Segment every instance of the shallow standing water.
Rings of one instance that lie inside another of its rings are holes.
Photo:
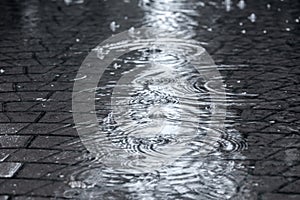
[[[1,68],[1,136],[0,191],[4,199],[48,198],[94,199],[294,199],[299,197],[299,134],[298,104],[299,81],[297,64],[299,59],[298,45],[299,41],[299,4],[294,1],[251,2],[245,1],[142,1],[31,1],[27,4],[13,1],[0,4],[6,10],[2,17]],[[85,110],[84,104],[75,109],[71,107],[73,85],[74,81],[89,84],[89,78],[100,73],[99,81],[79,92],[87,96],[82,103],[93,102],[96,111]],[[101,46],[100,42],[123,31],[132,39],[110,42],[108,46]],[[88,71],[92,74],[77,74],[81,62],[83,66],[90,63],[97,71]],[[124,51],[130,46],[131,50],[118,56],[107,67],[103,64],[107,58],[111,59],[112,52]],[[142,39],[138,27],[148,27],[151,38]],[[96,116],[94,121],[84,120],[91,114]],[[73,113],[80,114],[77,123]],[[87,130],[98,130],[87,134]]]

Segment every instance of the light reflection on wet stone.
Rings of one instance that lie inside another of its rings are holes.
[[[232,159],[244,159],[240,152],[247,146],[240,135],[226,120],[226,95],[222,79],[213,61],[202,47],[198,48],[198,44],[191,40],[195,34],[194,28],[199,24],[192,18],[198,13],[193,9],[196,4],[185,1],[171,1],[167,3],[163,1],[141,1],[140,5],[145,11],[144,24],[151,28],[142,33],[133,28],[128,31],[128,36],[138,41],[123,41],[113,44],[102,45],[94,49],[94,53],[84,61],[88,66],[97,65],[106,59],[114,52],[121,52],[131,48],[131,52],[119,57],[105,70],[101,71],[101,78],[97,87],[93,87],[89,90],[96,93],[96,112],[100,131],[96,131],[91,135],[84,134],[80,135],[83,142],[91,153],[90,161],[88,166],[82,166],[80,170],[72,175],[69,185],[74,189],[65,192],[66,197],[83,199],[88,198],[96,199],[108,197],[114,199],[229,199],[237,193],[239,183],[245,175],[242,171],[236,170],[244,167]],[[82,121],[78,131],[93,127],[91,123]],[[145,33],[154,36],[155,40],[146,40],[142,37]],[[169,40],[165,37],[186,39]],[[85,81],[85,79],[74,79],[80,81]],[[85,77],[81,74],[77,77]],[[233,114],[227,113],[228,117]]]

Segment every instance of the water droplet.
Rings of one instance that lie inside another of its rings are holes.
[[[294,20],[296,21],[294,22],[299,23],[299,19],[298,18]]]
[[[119,29],[120,25],[119,25],[114,21],[113,20],[110,24],[110,30],[111,28],[112,32],[115,32],[118,27]]]
[[[273,121],[268,121],[272,124],[276,122],[275,121],[271,120]]]
[[[225,0],[224,4],[225,2],[225,7],[227,12],[231,11],[231,9],[232,1],[230,0]]]
[[[76,42],[80,42],[80,39],[78,38],[76,38]]]
[[[242,30],[241,32],[242,34],[246,34],[246,30]]]
[[[117,69],[121,67],[122,66],[116,63],[112,66],[116,69]]]
[[[87,75],[83,75],[85,76],[79,77],[74,79],[74,81],[81,80],[87,78]]]
[[[271,7],[271,5],[269,4],[267,4],[267,8],[270,9]]]
[[[47,101],[47,99],[41,98],[36,98],[36,101],[44,101],[42,102]]]
[[[140,34],[140,31],[136,31],[134,27],[131,27],[128,31],[128,32],[131,37],[135,37]]]
[[[243,22],[240,22],[239,25],[242,26],[243,26]]]
[[[74,4],[80,4],[84,3],[84,0],[64,0],[64,3],[68,6]]]
[[[263,30],[263,33],[266,34],[267,32],[267,30]]]
[[[106,55],[111,51],[109,49],[105,49],[102,47],[98,47],[94,49],[93,50],[97,51],[97,57],[102,60],[104,59],[105,55]]]
[[[240,83],[242,81],[238,80],[237,79],[237,83]]]
[[[248,18],[253,24],[256,20],[256,16],[253,12]]]
[[[284,29],[289,32],[290,31],[292,30],[289,28]]]
[[[208,28],[207,31],[212,32],[212,28]]]
[[[86,184],[84,182],[78,181],[70,181],[69,184],[70,187],[73,188],[86,188]]]
[[[246,4],[244,0],[240,0],[237,5],[242,11],[246,6]]]
[[[2,74],[6,71],[4,69],[0,69],[0,73]]]

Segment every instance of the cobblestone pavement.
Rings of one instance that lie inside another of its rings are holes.
[[[144,11],[139,7],[137,1],[101,0],[72,3],[68,5],[63,1],[31,0],[25,1],[5,0],[0,2],[0,159],[0,199],[37,199],[66,198],[62,193],[69,188],[67,177],[82,160],[82,156],[86,151],[79,141],[79,138],[73,124],[71,109],[71,99],[73,80],[80,65],[90,50],[112,34],[109,24],[113,21],[120,25],[116,32],[124,31],[133,26],[141,26]],[[238,193],[245,199],[266,199],[293,200],[300,199],[300,136],[299,132],[300,122],[300,99],[299,95],[300,83],[300,47],[299,38],[300,2],[291,0],[270,0],[268,1],[246,1],[246,8],[242,10],[235,6],[239,1],[232,1],[232,10],[227,12],[225,6],[219,1],[212,2],[204,1],[207,5],[200,9],[201,15],[195,17],[198,21],[196,40],[207,43],[205,47],[219,65],[228,89],[231,93],[257,94],[253,96],[236,97],[238,102],[228,108],[238,116],[232,122],[234,126],[245,138],[248,144],[247,150],[243,151],[243,170],[248,174],[241,182]],[[253,22],[247,18],[254,12],[257,20]]]

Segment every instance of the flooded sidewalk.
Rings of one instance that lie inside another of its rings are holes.
[[[189,0],[78,0],[28,1],[1,1],[0,44],[0,200],[44,199],[159,200],[174,200],[193,199],[197,200],[224,199],[249,200],[300,199],[300,148],[299,89],[300,60],[299,41],[300,3],[292,0],[257,2],[242,0],[207,1]]]

